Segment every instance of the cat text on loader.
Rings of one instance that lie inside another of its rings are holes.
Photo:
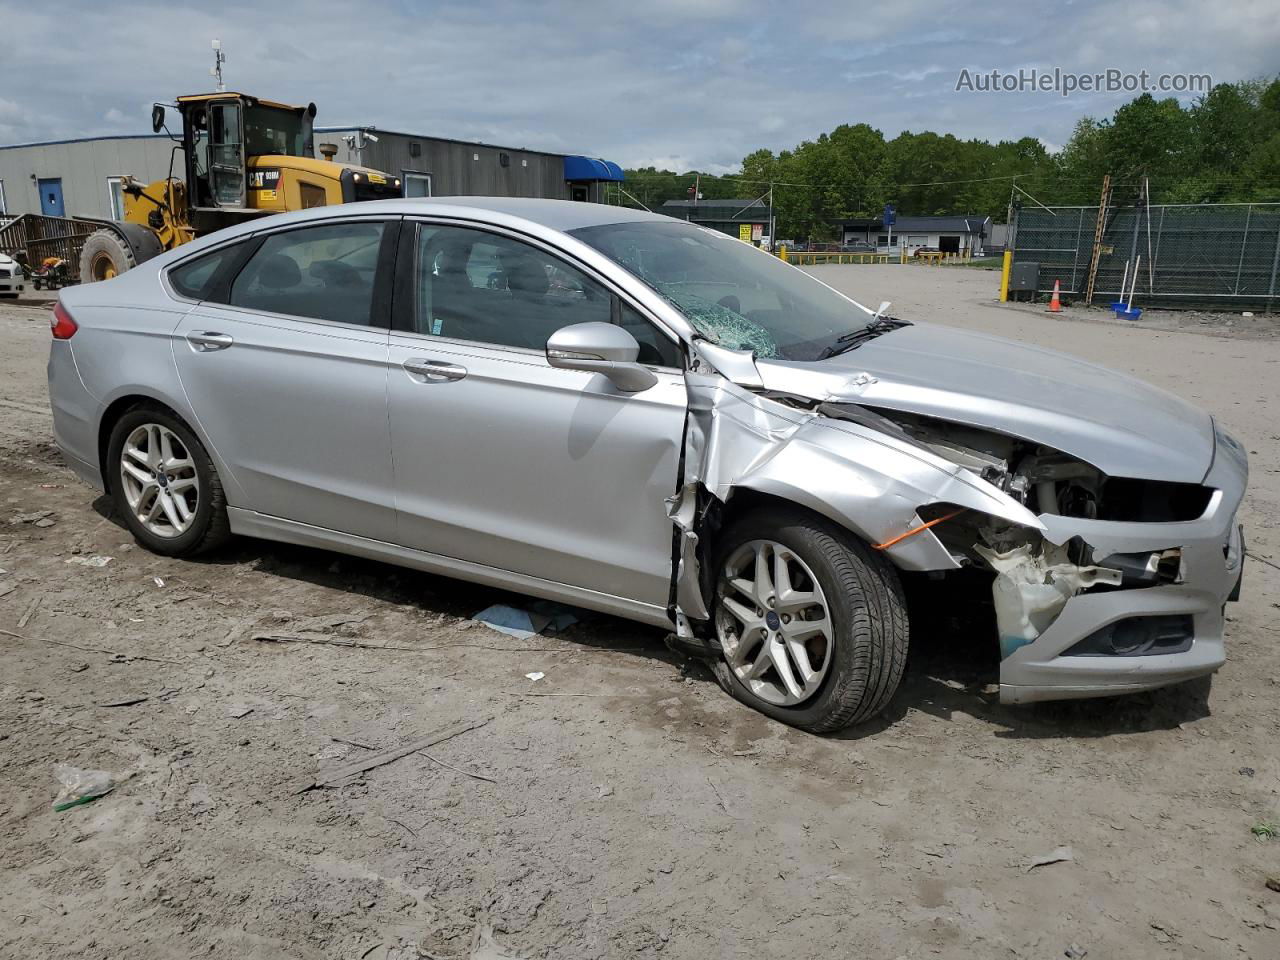
[[[182,135],[174,149],[169,178],[145,185],[126,177],[122,185],[124,219],[96,231],[85,240],[80,257],[80,282],[106,280],[148,259],[209,232],[253,217],[320,206],[401,196],[401,181],[376,170],[315,158],[312,143],[315,106],[295,107],[233,92],[177,97],[177,108],[182,118]],[[165,108],[158,104],[153,109],[153,130],[165,130]],[[176,176],[173,166],[182,153],[183,176]]]

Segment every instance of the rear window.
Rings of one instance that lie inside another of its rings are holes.
[[[238,253],[241,244],[235,244],[183,263],[169,271],[168,278],[173,289],[182,296],[194,300],[203,300],[209,298],[220,267]]]
[[[363,221],[306,227],[269,235],[240,271],[231,287],[228,302],[231,306],[328,321],[369,325],[383,223]]]

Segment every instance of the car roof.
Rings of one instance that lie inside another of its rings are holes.
[[[277,227],[362,215],[395,216],[430,215],[519,227],[521,223],[561,232],[568,232],[580,228],[628,222],[683,223],[672,217],[624,207],[590,202],[537,198],[459,196],[455,197],[399,198],[316,207],[249,220],[202,235],[192,243],[179,246],[157,258],[160,267],[235,238]]]
[[[669,222],[673,219],[667,216],[620,206],[589,202],[539,198],[454,196],[382,201],[389,204],[403,204],[407,213],[439,213],[443,207],[462,208],[517,217],[555,230],[566,231],[586,227],[625,222],[646,221]]]

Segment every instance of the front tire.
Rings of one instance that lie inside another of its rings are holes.
[[[115,505],[138,542],[151,551],[168,556],[187,556],[211,550],[225,542],[230,534],[225,498],[217,472],[203,445],[185,423],[173,413],[158,407],[144,406],[131,409],[115,423],[108,442],[107,461],[108,480]]]
[[[110,229],[101,229],[88,236],[81,250],[80,261],[80,283],[96,282],[112,278],[136,266],[136,259],[132,250],[119,234]]]
[[[714,665],[718,681],[737,699],[775,719],[813,733],[826,733],[870,719],[886,708],[898,686],[905,667],[909,640],[906,606],[897,572],[887,560],[847,531],[818,516],[796,508],[756,511],[733,524],[721,539],[716,557],[715,629],[725,657]]]

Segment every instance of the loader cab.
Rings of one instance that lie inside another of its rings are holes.
[[[313,121],[316,106],[296,107],[235,93],[220,93],[177,98],[177,102],[183,118],[183,141],[186,158],[188,190],[194,210],[231,212],[246,211],[253,206],[248,200],[248,189],[264,185],[250,184],[249,160],[261,156],[312,157]]]

